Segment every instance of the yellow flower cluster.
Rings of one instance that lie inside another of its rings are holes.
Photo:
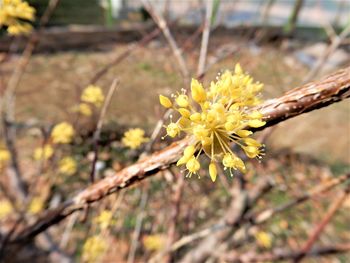
[[[57,144],[61,143],[62,144],[66,144],[71,142],[75,132],[71,124],[70,124],[66,122],[63,122],[56,125],[55,126],[52,131],[51,135],[53,143]]]
[[[86,103],[90,103],[97,107],[98,108],[102,106],[102,102],[103,103],[105,98],[101,88],[97,86],[93,85],[90,85],[86,88],[85,88],[81,96],[81,100]],[[86,113],[88,112],[86,106],[79,106],[80,108],[83,107],[83,112]]]
[[[0,220],[5,218],[10,214],[12,213],[13,209],[12,205],[8,201],[4,200],[2,201],[0,201]]]
[[[34,159],[38,161],[43,160],[47,160],[52,157],[52,156],[54,152],[53,148],[51,147],[52,146],[47,144],[42,147],[39,147],[34,150]]]
[[[76,173],[77,169],[77,164],[75,160],[71,157],[66,157],[61,160],[60,159],[59,166],[59,172],[66,175],[72,175]]]
[[[164,236],[157,234],[153,235],[148,235],[143,238],[143,244],[147,250],[152,251],[159,251],[164,248],[164,247],[166,243],[164,237]]]
[[[114,224],[115,224],[115,220],[113,220],[113,213],[110,211],[105,210],[101,212],[99,216],[94,219],[94,222],[99,225],[102,230],[104,230],[108,228],[110,226]]]
[[[124,135],[122,139],[122,143],[126,146],[132,149],[136,149],[137,148],[143,143],[149,141],[149,138],[144,137],[145,133],[145,131],[139,128],[134,128],[136,129],[130,129],[124,133]]]
[[[272,238],[270,234],[266,232],[262,231],[258,231],[260,232],[256,233],[255,238],[259,246],[266,248],[271,248],[272,242]]]
[[[32,30],[32,26],[28,23],[22,20],[34,21],[35,9],[28,4],[28,3],[21,0],[0,0],[0,26],[7,26],[7,30],[9,34],[13,35],[17,35],[23,33],[27,33]]]
[[[107,245],[106,240],[101,237],[97,235],[94,236],[90,237],[86,240],[86,241],[83,246],[82,253],[82,258],[87,262],[97,262],[97,261],[104,253],[107,249]]]
[[[239,64],[237,64],[234,73],[227,71],[218,77],[216,82],[211,82],[209,89],[204,89],[201,83],[192,78],[191,87],[191,96],[187,96],[184,89],[181,94],[172,95],[174,102],[164,96],[160,95],[160,103],[167,108],[172,108],[182,116],[175,122],[171,121],[166,127],[167,136],[174,137],[183,132],[190,136],[190,145],[185,148],[183,155],[176,165],[181,165],[185,164],[188,171],[188,176],[197,173],[201,166],[198,160],[199,155],[203,152],[210,158],[209,173],[212,180],[215,181],[217,176],[217,163],[221,162],[225,169],[229,169],[232,176],[232,169],[246,172],[246,168],[244,162],[230,149],[230,143],[233,142],[241,147],[249,158],[260,158],[262,145],[248,136],[252,134],[248,127],[257,128],[265,125],[260,112],[251,110],[252,106],[257,106],[260,102],[257,96],[264,85],[253,81],[251,77],[243,72]]]
[[[88,117],[92,115],[92,110],[88,104],[86,103],[80,103],[76,109],[76,111],[85,116],[89,116]]]

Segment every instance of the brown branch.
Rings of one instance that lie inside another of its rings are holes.
[[[60,208],[46,211],[42,215],[35,223],[25,228],[20,232],[15,235],[10,242],[23,242],[34,237],[52,225],[57,223],[76,211],[80,210],[88,204],[99,200],[107,196],[155,174],[160,170],[166,169],[172,164],[178,160],[189,141],[185,138],[172,144],[161,151],[155,153],[118,172],[113,176],[107,177],[102,180],[95,183],[79,193],[66,203],[61,205]],[[286,94],[279,98],[270,100],[259,107],[265,116],[267,123],[262,129],[274,125],[287,119],[328,105],[344,99],[350,96],[350,67],[338,71],[320,81],[314,82],[292,90]]]
[[[243,217],[237,224],[241,224],[247,221],[249,225],[255,225],[262,224],[275,215],[284,211],[292,207],[300,204],[319,194],[324,193],[330,190],[336,186],[341,184],[345,182],[350,179],[350,173],[342,176],[335,178],[331,180],[325,184],[314,188],[308,192],[296,198],[291,201],[271,209],[266,209],[261,212],[255,213],[250,213]],[[226,224],[226,222],[219,222],[207,228],[202,230],[183,237],[172,245],[171,250],[174,251],[194,241],[205,237],[211,234],[224,229],[232,227],[232,226]],[[263,194],[263,191],[255,191],[251,199],[258,198],[260,197],[254,195],[258,194]]]
[[[321,221],[316,227],[303,247],[302,246],[301,252],[302,252],[299,256],[295,258],[293,262],[296,263],[301,262],[301,261],[306,254],[310,251],[313,245],[319,237],[325,228],[337,211],[341,206],[348,196],[350,189],[350,188],[347,188],[342,194],[339,198],[332,203],[329,209]]]

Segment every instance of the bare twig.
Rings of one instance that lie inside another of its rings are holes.
[[[206,7],[206,14],[202,39],[201,47],[200,51],[200,55],[198,64],[197,75],[200,76],[204,73],[206,63],[206,59],[208,47],[210,32],[211,23],[211,19],[213,11],[213,0],[207,0]]]
[[[171,33],[167,24],[163,17],[159,14],[156,11],[152,6],[152,4],[147,0],[142,0],[142,2],[144,6],[151,15],[153,19],[161,30],[162,30],[164,36],[169,44],[178,63],[179,68],[184,78],[185,83],[188,83],[189,77],[189,71],[181,51],[178,46],[174,38]]]
[[[118,80],[114,79],[110,87],[103,105],[100,113],[99,117],[93,137],[94,153],[92,164],[92,167],[90,175],[90,180],[93,184],[95,177],[96,163],[98,159],[98,152],[100,136],[101,131],[104,120],[107,110],[108,107],[110,103],[114,93],[117,87]]]
[[[326,50],[318,60],[310,71],[304,79],[303,81],[304,83],[309,81],[315,77],[322,68],[327,61],[327,60],[335,51],[347,36],[349,35],[350,31],[350,22],[349,25],[341,32],[339,36],[335,36],[331,39],[331,43]]]
[[[146,188],[142,190],[141,191],[140,205],[139,208],[140,210],[137,217],[134,231],[131,244],[129,253],[127,261],[127,263],[133,263],[135,260],[135,256],[137,248],[139,242],[139,238],[142,227],[142,223],[145,216],[145,208],[147,203],[148,195],[148,189]]]
[[[155,38],[161,33],[161,31],[158,27],[151,32],[142,38],[138,43],[134,44],[130,44],[126,50],[101,69],[95,73],[91,79],[90,79],[89,83],[94,84],[102,77],[112,68],[117,65],[129,56],[134,51],[139,47],[143,47]]]
[[[327,212],[321,221],[313,231],[309,238],[301,250],[301,254],[297,257],[295,258],[293,262],[296,263],[301,262],[304,256],[308,254],[311,249],[313,245],[321,234],[326,226],[330,221],[336,212],[341,206],[348,196],[350,191],[350,187],[348,187],[348,189],[343,192],[339,197],[339,198],[334,201],[329,208]]]
[[[179,159],[184,149],[188,144],[188,139],[184,139],[174,143],[161,151],[155,153],[118,172],[113,176],[107,177],[94,184],[77,194],[69,201],[56,209],[45,211],[35,223],[25,228],[14,236],[11,242],[22,242],[32,238],[49,227],[59,222],[69,215],[83,208],[88,204],[99,200],[112,193],[116,192],[148,177],[168,167]],[[262,112],[267,123],[262,129],[276,124],[290,118],[301,114],[307,112],[324,107],[328,105],[345,99],[350,96],[350,67],[341,70],[327,77],[320,81],[308,84],[290,91],[286,94],[279,98],[267,101],[258,108]]]
[[[1,105],[1,110],[3,121],[5,141],[11,157],[11,171],[9,174],[9,178],[15,191],[16,191],[21,201],[26,201],[28,193],[27,188],[22,175],[18,161],[17,151],[15,143],[16,139],[16,131],[15,126],[9,124],[14,122],[15,118],[15,93],[18,86],[28,64],[32,54],[39,40],[39,37],[41,33],[59,2],[59,0],[50,0],[46,9],[39,22],[39,28],[37,32],[33,32],[25,47],[22,55],[17,63],[8,83]]]
[[[306,201],[315,196],[328,191],[340,184],[341,184],[350,179],[350,174],[349,174],[333,179],[326,183],[321,186],[318,186],[311,190],[307,193],[298,197],[291,201],[271,209],[267,209],[261,212],[255,213],[249,213],[241,219],[238,223],[249,222],[249,224],[256,225],[261,224],[265,222],[272,217],[277,214],[287,210],[296,205],[298,205]],[[174,251],[194,241],[205,237],[209,235],[225,228],[230,227],[224,222],[220,222],[198,232],[189,235],[182,238],[176,242],[172,245],[171,250]],[[260,196],[256,196],[252,199],[256,199]],[[260,191],[255,193],[262,193],[264,192]]]
[[[172,109],[168,109],[164,114],[158,121],[154,129],[150,138],[150,140],[147,144],[145,148],[145,152],[148,153],[152,150],[152,148],[158,137],[162,129],[164,123],[169,117],[173,111]]]

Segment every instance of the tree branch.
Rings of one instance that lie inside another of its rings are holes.
[[[118,172],[113,176],[105,178],[93,184],[76,195],[58,208],[45,211],[43,213],[34,224],[26,227],[12,236],[10,243],[24,242],[34,237],[51,226],[58,223],[69,215],[84,208],[87,204],[95,202],[109,195],[157,173],[158,171],[166,169],[178,160],[189,141],[185,138],[174,143],[162,150],[153,154]],[[260,130],[306,112],[321,108],[341,100],[348,98],[350,95],[350,67],[339,70],[320,81],[310,83],[292,90],[279,98],[267,101],[258,108],[264,114],[267,124],[263,127]]]

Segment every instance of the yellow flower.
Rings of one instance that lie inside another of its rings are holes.
[[[35,214],[43,210],[44,206],[44,202],[41,198],[37,197],[34,197],[30,203],[28,208],[28,212],[32,214]]]
[[[101,212],[99,216],[94,219],[94,222],[99,225],[102,230],[105,229],[107,229],[109,226],[114,224],[116,222],[113,219],[113,215],[111,211],[110,211],[105,210]]]
[[[75,160],[71,157],[64,157],[59,163],[59,172],[63,174],[69,175],[73,175],[77,170],[77,164]]]
[[[122,143],[126,146],[132,149],[136,149],[137,148],[143,143],[149,141],[149,139],[145,137],[144,138],[145,131],[139,128],[134,128],[136,129],[130,129],[126,132],[125,132],[123,137],[122,139]]]
[[[148,235],[144,237],[143,238],[143,244],[146,249],[152,251],[158,251],[165,247],[165,241],[163,236],[158,234],[154,234],[156,235]]]
[[[8,201],[4,200],[2,201],[0,201],[0,220],[5,218],[10,214],[12,213],[13,209],[12,205]]]
[[[0,149],[0,168],[1,170],[3,166],[10,158],[10,154],[8,150],[4,149]]]
[[[62,122],[62,123],[55,125],[55,126],[52,131],[51,135],[53,143],[59,143],[66,144],[71,142],[74,135],[74,130],[71,124],[70,124],[66,122]]]
[[[44,145],[46,146],[36,148],[34,151],[34,159],[39,161],[40,160],[46,160],[50,158],[53,154],[54,152],[53,148],[49,145]]]
[[[28,3],[21,0],[2,0],[0,3],[0,26],[8,26],[7,30],[9,34],[15,35],[23,33],[28,33],[32,30],[32,26],[24,20],[30,21],[34,20],[35,9],[28,4]]]
[[[185,164],[188,171],[187,177],[197,173],[200,168],[200,164],[197,159],[203,151],[211,160],[209,167],[209,175],[214,182],[217,176],[217,168],[216,163],[221,162],[225,169],[229,169],[232,176],[232,170],[246,171],[244,163],[231,149],[230,143],[233,142],[239,146],[249,158],[261,158],[261,152],[262,144],[249,137],[252,133],[249,128],[257,128],[265,125],[265,121],[262,120],[263,116],[260,112],[251,109],[260,103],[258,95],[264,85],[253,81],[249,75],[245,74],[239,65],[236,65],[234,73],[227,71],[218,77],[217,82],[211,82],[210,86],[207,90],[197,80],[192,79],[190,96],[186,95],[186,91],[182,90],[183,94],[172,95],[176,103],[172,103],[168,98],[160,95],[160,101],[163,106],[167,108],[172,108],[182,116],[175,122],[171,121],[166,127],[167,136],[174,137],[184,131],[190,138],[191,145],[185,149],[184,153],[176,165],[181,165]]]
[[[259,246],[266,248],[271,248],[272,243],[272,239],[271,235],[265,232],[261,231],[255,235],[255,237],[257,242]]]
[[[96,262],[104,253],[107,249],[108,248],[107,243],[105,239],[99,236],[95,235],[96,236],[89,237],[85,242],[83,246],[82,253],[83,260],[87,261],[88,262]]]
[[[86,88],[85,88],[81,96],[81,99],[83,102],[90,103],[96,106],[97,107],[101,107],[102,104],[104,100],[104,96],[101,88],[97,86],[93,85],[90,85]]]
[[[79,113],[85,116],[91,116],[92,114],[92,110],[88,104],[84,103],[80,103],[77,110]]]

